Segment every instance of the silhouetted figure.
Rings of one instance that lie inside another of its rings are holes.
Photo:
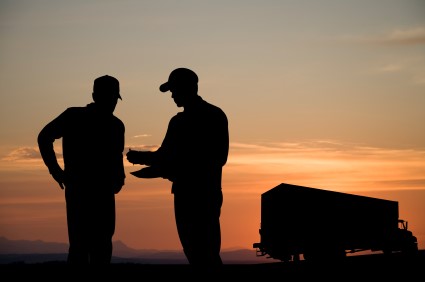
[[[171,91],[171,96],[178,107],[184,107],[183,111],[178,113],[170,120],[165,137],[159,149],[153,152],[141,151],[128,151],[127,158],[130,163],[148,165],[133,175],[144,178],[162,177],[168,179],[173,183],[171,191],[174,195],[174,204],[175,218],[178,234],[185,254],[190,264],[201,269],[215,269],[223,264],[220,256],[221,242],[220,215],[223,201],[222,186],[222,169],[227,161],[229,146],[228,121],[226,115],[220,108],[205,101],[198,95],[198,77],[193,71],[186,68],[179,68],[172,71],[167,82],[160,86],[160,92]]]
[[[105,75],[94,80],[92,97],[95,101],[84,107],[70,107],[44,127],[38,135],[38,143],[41,155],[52,176],[65,192],[69,244],[68,263],[75,264],[109,264],[112,256],[112,238],[115,231],[115,196],[121,189],[124,184],[125,176],[123,161],[124,139],[125,127],[122,121],[113,114],[119,98],[121,99],[118,80],[111,76]],[[55,139],[62,138],[64,169],[58,164],[53,144]]]

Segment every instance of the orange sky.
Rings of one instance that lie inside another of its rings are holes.
[[[400,217],[407,220],[421,247],[425,249],[425,48],[425,1],[374,0],[342,1],[338,0],[224,1],[171,0],[157,1],[53,1],[0,1],[0,4],[0,210],[0,236],[15,239],[67,242],[64,195],[41,162],[36,142],[38,133],[46,123],[71,106],[84,106],[91,102],[93,79],[107,73],[119,79],[123,100],[118,103],[115,113],[126,125],[126,149],[151,149],[161,144],[169,119],[179,111],[168,94],[160,93],[158,87],[175,67],[189,67],[199,75],[199,93],[206,100],[222,108],[228,116],[231,143],[228,162],[224,169],[223,184],[224,200],[221,219],[223,248],[250,247],[259,240],[261,194],[283,182],[293,184],[376,197],[399,201]],[[181,249],[175,228],[170,183],[162,179],[137,179],[128,173],[139,168],[126,163],[126,185],[117,197],[117,225],[115,238],[134,248]],[[60,154],[60,140],[56,145]]]
[[[421,177],[425,172],[425,151],[413,150],[392,150],[337,143],[328,141],[300,143],[271,143],[251,144],[231,143],[229,162],[224,169],[223,190],[225,199],[222,211],[223,248],[252,248],[252,243],[259,241],[260,213],[260,194],[283,182],[287,183],[399,201],[400,218],[409,221],[409,227],[417,237],[421,248],[425,245],[425,193]],[[1,161],[1,206],[0,233],[10,239],[27,239],[66,242],[66,224],[63,192],[51,178],[41,161],[36,148],[22,148],[11,153]],[[173,216],[173,199],[170,193],[170,183],[163,179],[138,179],[127,173],[140,168],[126,163],[127,178],[125,186],[117,196],[117,227],[114,239],[121,240],[130,246],[136,248],[180,249]]]

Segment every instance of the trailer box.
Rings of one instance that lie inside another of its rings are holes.
[[[394,201],[363,196],[289,184],[283,183],[261,194],[261,204],[260,243],[255,243],[254,247],[259,248],[261,253],[282,260],[289,260],[297,257],[301,254],[313,257],[328,255],[332,257],[345,256],[347,252],[354,252],[362,250],[384,250],[391,249],[390,245],[399,231],[399,211],[398,202]]]

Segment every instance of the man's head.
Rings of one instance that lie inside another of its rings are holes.
[[[108,75],[104,75],[104,76],[99,77],[94,80],[93,89],[93,94],[97,96],[99,96],[99,98],[107,96],[113,96],[111,97],[122,99],[120,95],[120,90],[119,81],[114,77]]]
[[[169,91],[172,92],[172,97],[177,105],[179,107],[184,106],[187,100],[191,98],[196,96],[198,91],[198,82],[199,80],[197,74],[193,71],[187,68],[177,68],[172,71],[169,76],[168,81],[162,84],[159,88],[161,92],[165,92]]]
[[[96,104],[100,105],[104,109],[109,112],[113,112],[117,103],[118,99],[122,99],[120,95],[120,88],[119,81],[114,77],[107,75],[99,77],[94,80],[92,97]]]

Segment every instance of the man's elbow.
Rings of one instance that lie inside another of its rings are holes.
[[[45,139],[42,133],[43,132],[40,132],[37,137],[37,142],[39,145],[43,143],[44,143],[44,139]]]
[[[38,134],[37,138],[37,142],[39,146],[41,146],[47,143],[48,142],[46,137],[43,131],[42,131]]]
[[[50,137],[43,129],[38,135],[37,138],[37,142],[39,147],[44,147],[48,146],[53,143],[55,139]]]

